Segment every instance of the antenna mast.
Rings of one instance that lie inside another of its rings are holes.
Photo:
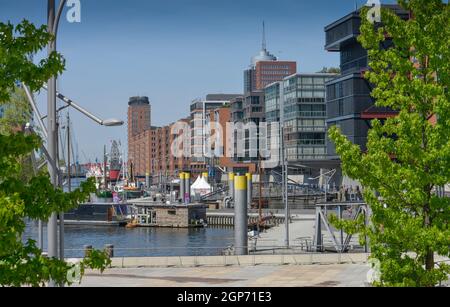
[[[267,48],[266,43],[266,38],[265,27],[265,23],[263,20],[263,30],[262,45],[262,50],[266,51],[265,50],[267,49],[266,46]]]

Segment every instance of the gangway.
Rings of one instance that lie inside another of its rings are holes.
[[[211,200],[217,200],[222,199],[223,193],[228,191],[229,189],[229,187],[227,186],[220,188],[210,193],[204,195],[200,197],[201,202],[202,201]],[[212,199],[211,198],[215,196],[221,196]]]

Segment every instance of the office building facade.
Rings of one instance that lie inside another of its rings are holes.
[[[315,74],[296,74],[286,78],[282,81],[268,85],[265,89],[266,101],[265,99],[266,119],[269,130],[267,134],[268,138],[268,144],[278,146],[275,142],[271,142],[270,123],[282,122],[284,126],[284,137],[286,149],[287,160],[291,163],[298,162],[303,163],[306,161],[327,160],[326,137],[326,98],[325,84],[334,78],[335,74],[329,74],[317,73]]]
[[[191,157],[190,161],[191,171],[194,175],[203,173],[208,171],[208,167],[211,163],[207,156],[206,142],[209,135],[207,130],[206,132],[207,118],[211,110],[219,109],[221,108],[230,106],[230,101],[239,96],[239,94],[208,94],[205,100],[196,100],[191,103],[190,110],[191,146]]]
[[[359,145],[362,150],[366,150],[367,135],[370,125],[370,120],[376,118],[381,119],[396,115],[389,109],[376,107],[374,101],[370,95],[372,88],[368,81],[364,78],[364,74],[368,69],[368,53],[357,40],[360,33],[361,19],[360,14],[360,10],[356,10],[340,19],[325,27],[326,39],[325,49],[330,52],[339,52],[341,73],[338,77],[327,83],[327,127],[337,125],[346,136],[355,144]],[[403,19],[409,19],[409,13],[401,8],[397,5],[383,5],[383,7],[391,9]],[[330,158],[338,159],[333,143],[328,140],[327,145]]]

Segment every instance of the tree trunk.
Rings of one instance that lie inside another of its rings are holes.
[[[434,252],[431,248],[427,248],[426,254],[425,257],[425,266],[427,271],[431,271],[434,267]],[[424,208],[424,224],[425,228],[430,228],[431,226],[430,209],[429,204],[426,204]]]
[[[434,267],[434,253],[430,248],[427,252],[425,261],[426,269],[427,271],[431,271]]]

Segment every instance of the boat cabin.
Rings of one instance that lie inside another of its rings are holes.
[[[172,227],[177,228],[200,227],[206,226],[207,221],[206,212],[207,206],[202,204],[191,204],[187,205],[181,204],[167,204],[159,202],[150,202],[136,202],[130,207],[131,213],[131,218],[136,226],[147,227]]]

